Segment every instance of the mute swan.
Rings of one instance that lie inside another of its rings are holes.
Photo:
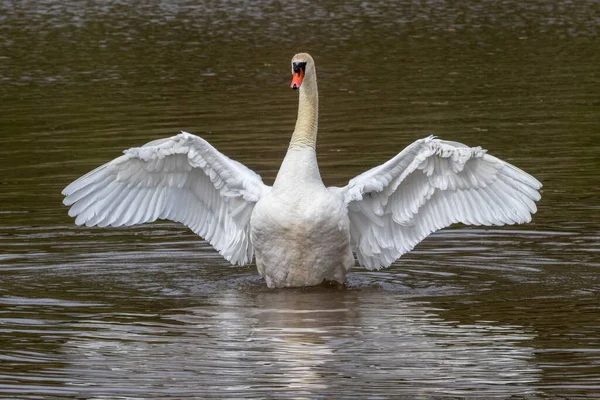
[[[480,147],[468,147],[460,143],[440,140],[431,136],[416,141],[390,160],[350,180],[346,187],[325,187],[320,176],[316,155],[318,99],[315,63],[310,55],[301,52],[293,57],[291,88],[299,90],[298,117],[288,150],[272,187],[266,186],[258,175],[240,163],[226,157],[202,138],[183,132],[175,136],[150,142],[141,147],[125,150],[123,155],[79,178],[63,190],[64,204],[70,206],[69,215],[76,218],[75,224],[90,226],[127,226],[163,219],[180,222],[205,239],[230,263],[241,265],[250,263],[255,253],[257,268],[270,288],[311,286],[327,281],[344,283],[347,271],[354,265],[353,251],[360,264],[368,269],[387,267],[431,233],[457,222],[469,225],[500,225],[529,222],[536,209],[541,183],[530,175],[510,164],[488,154]]]

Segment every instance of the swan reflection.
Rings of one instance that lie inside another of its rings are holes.
[[[483,321],[467,324],[441,318],[440,309],[406,295],[375,288],[337,290],[311,289],[274,291],[261,290],[251,293],[230,289],[210,298],[207,304],[165,311],[155,322],[120,325],[118,321],[94,325],[93,336],[75,338],[64,346],[70,357],[75,384],[107,389],[117,387],[121,390],[143,390],[145,394],[187,393],[212,397],[254,395],[305,397],[351,395],[423,395],[442,394],[466,397],[473,394],[502,397],[534,393],[533,384],[539,380],[540,370],[533,364],[534,350],[529,344],[536,335],[522,326],[504,325]]]

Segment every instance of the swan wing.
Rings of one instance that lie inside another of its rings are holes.
[[[354,178],[343,188],[339,189],[348,207],[352,247],[360,264],[369,269],[377,269],[388,266],[433,232],[458,222],[469,225],[499,225],[529,222],[533,213],[537,211],[535,202],[539,200],[541,183],[532,176],[508,163],[488,154],[480,147],[468,147],[460,143],[440,140],[431,136],[415,142],[389,161]]]
[[[70,206],[69,215],[76,218],[76,225],[97,226],[128,226],[163,219],[181,222],[197,234],[203,237],[231,263],[242,265],[252,261],[253,249],[250,237],[250,216],[254,205],[270,188],[264,184],[258,175],[240,163],[229,159],[200,137],[182,131],[178,136],[152,141],[141,147],[126,150],[123,155],[105,164],[74,181],[63,190],[64,204]]]

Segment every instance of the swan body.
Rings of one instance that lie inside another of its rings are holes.
[[[293,287],[317,285],[325,281],[343,283],[347,272],[354,264],[354,253],[360,265],[368,269],[387,267],[434,231],[458,222],[469,225],[500,225],[530,222],[540,196],[541,183],[529,174],[489,154],[483,149],[429,137],[415,141],[392,159],[354,178],[344,188],[325,187],[320,176],[316,155],[318,116],[318,99],[315,64],[310,55],[301,52],[292,59],[292,87],[300,91],[298,117],[288,150],[272,188],[265,185],[257,174],[241,164],[223,155],[203,139],[185,132],[169,138],[153,141],[141,147],[126,150],[123,155],[76,180],[63,190],[64,202],[77,225],[96,226],[127,226],[162,219],[167,219],[182,223],[204,238],[231,263],[241,265],[249,264],[255,255],[257,268],[269,287]]]
[[[258,201],[254,209],[251,220],[251,236],[259,272],[265,279],[269,287],[294,286],[315,286],[325,281],[344,282],[347,270],[355,264],[350,244],[349,223],[346,206],[342,197],[326,188],[321,180],[316,161],[316,153],[312,147],[289,150],[271,191]]]

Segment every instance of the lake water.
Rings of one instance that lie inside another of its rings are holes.
[[[600,179],[600,7],[598,1],[401,1],[261,2],[239,1],[0,1],[0,397],[7,398],[363,398],[594,398],[600,394]],[[416,139],[431,134],[484,148],[536,176],[544,185],[539,211],[530,225],[490,229],[455,226],[432,235],[388,269],[372,273],[355,266],[344,291],[321,288],[270,291],[257,275],[255,267],[231,267],[201,239],[180,225],[164,222],[122,229],[78,228],[62,205],[61,190],[74,179],[132,147],[186,130],[204,137],[225,154],[249,166],[271,184],[285,152],[296,117],[297,94],[289,89],[291,56],[298,51],[309,51],[317,62],[320,96],[319,160],[326,184],[336,185],[388,159]]]

